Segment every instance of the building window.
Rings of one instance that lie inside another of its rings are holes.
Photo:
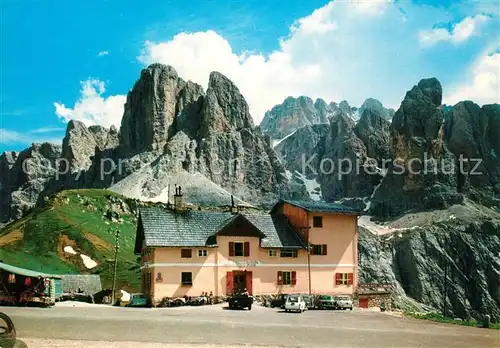
[[[323,227],[323,221],[322,216],[313,216],[313,227],[315,227],[319,228]]]
[[[296,249],[281,249],[280,254],[281,257],[284,258],[297,258],[298,254]]]
[[[276,257],[277,255],[277,250],[275,250],[271,249],[273,250],[268,250],[268,256],[271,257]]]
[[[229,242],[229,256],[231,256],[244,257],[242,256],[248,257],[250,252],[250,243],[248,242]]]
[[[190,249],[181,249],[181,258],[191,258],[192,256],[192,250]]]
[[[208,253],[209,252],[205,249],[199,249],[198,252],[198,257],[207,257]]]
[[[296,285],[296,272],[294,271],[278,271],[277,278],[278,285]]]
[[[181,282],[183,286],[192,286],[192,273],[190,272],[182,272],[181,275]]]
[[[325,244],[321,245],[311,245],[311,255],[327,255],[327,245]]]
[[[353,283],[353,273],[335,273],[335,285],[352,285]]]

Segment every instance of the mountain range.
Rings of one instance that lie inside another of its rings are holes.
[[[267,112],[260,126],[255,126],[246,101],[234,83],[218,72],[211,72],[207,90],[190,81],[184,81],[172,67],[154,63],[144,69],[128,95],[120,129],[85,125],[78,121],[69,121],[62,145],[34,144],[20,153],[7,152],[0,155],[0,221],[7,224],[0,236],[14,232],[15,220],[36,212],[51,202],[57,192],[70,189],[107,189],[138,201],[169,202],[175,185],[182,185],[186,201],[196,206],[227,206],[233,194],[238,204],[266,208],[278,198],[312,199],[343,203],[365,211],[366,215],[360,218],[360,277],[363,282],[390,282],[396,284],[395,301],[402,307],[423,304],[440,309],[445,297],[451,314],[462,317],[477,317],[487,312],[496,320],[500,320],[500,136],[500,104],[479,106],[471,101],[464,101],[452,106],[442,106],[442,86],[436,78],[423,79],[408,90],[397,111],[384,107],[379,101],[369,98],[357,109],[345,102],[327,104],[324,100],[305,97],[290,97]],[[452,269],[446,279],[444,269]]]

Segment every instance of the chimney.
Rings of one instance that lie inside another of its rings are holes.
[[[175,211],[182,211],[183,207],[183,197],[181,189],[181,186],[177,186],[176,184],[175,188],[174,203],[174,207]]]
[[[234,198],[232,194],[231,196],[231,213],[233,214],[237,214],[238,212],[238,210],[236,206],[235,207]]]

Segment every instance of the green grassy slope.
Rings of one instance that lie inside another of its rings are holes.
[[[116,229],[120,229],[117,282],[120,287],[132,291],[140,290],[139,265],[133,251],[135,240],[136,219],[131,207],[132,201],[110,191],[97,189],[63,191],[54,196],[41,208],[37,209],[24,217],[4,227],[0,232],[0,260],[16,266],[55,274],[72,273],[100,274],[104,288],[111,288],[114,256],[115,234]],[[80,253],[88,256],[99,265],[89,270],[84,266]],[[69,254],[63,250],[65,246],[72,246],[78,255]]]

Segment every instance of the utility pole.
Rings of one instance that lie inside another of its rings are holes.
[[[443,262],[444,272],[444,276],[443,303],[443,317],[446,317],[447,309],[447,296],[448,270],[446,259],[446,258],[444,255]]]
[[[112,289],[111,300],[111,304],[114,305],[115,301],[116,282],[117,270],[117,260],[119,249],[119,236],[120,232],[118,228],[115,233],[115,254],[114,263],[113,280]]]
[[[312,295],[312,291],[311,270],[311,265],[310,258],[311,254],[310,239],[310,226],[306,227],[307,231],[307,248],[308,268],[308,286],[309,294],[310,296]]]

